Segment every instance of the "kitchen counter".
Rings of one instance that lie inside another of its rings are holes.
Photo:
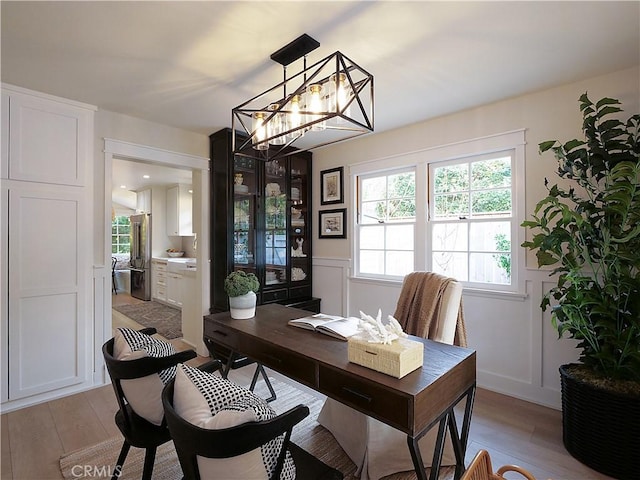
[[[197,270],[197,261],[195,258],[187,257],[153,257],[153,261],[154,260],[162,262],[166,262],[167,266],[167,271],[177,273],[181,273],[187,270]]]

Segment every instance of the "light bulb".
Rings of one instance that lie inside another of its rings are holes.
[[[334,88],[334,93],[332,96],[332,101],[331,110],[337,113],[342,113],[347,116],[350,116],[350,106],[346,107],[347,103],[349,99],[351,90],[349,85],[347,82],[347,78],[345,73],[331,75],[331,81]],[[344,118],[338,117],[338,122],[344,122]]]
[[[268,150],[268,142],[264,141],[267,137],[266,127],[264,124],[265,115],[264,112],[255,112],[253,115],[252,127],[254,134],[252,140],[253,148],[257,150]]]
[[[322,84],[313,84],[308,87],[309,99],[309,111],[312,112],[309,116],[309,122],[319,119],[322,116],[318,114],[324,111],[322,92]],[[325,130],[326,126],[325,121],[316,123],[311,126],[311,131],[318,131]]]
[[[284,120],[284,116],[280,113],[275,113],[268,122],[267,127],[268,137],[274,137],[269,140],[269,143],[276,145],[282,145],[286,143],[286,139],[283,134],[286,130],[286,124]],[[273,103],[268,106],[268,110],[273,112],[279,110],[280,106],[278,103]]]
[[[305,133],[301,130],[296,130],[301,126],[302,122],[301,107],[301,95],[294,95],[291,99],[291,109],[290,121],[289,126],[292,131],[290,134],[291,138],[297,138]]]

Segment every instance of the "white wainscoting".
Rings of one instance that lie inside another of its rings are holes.
[[[553,286],[553,281],[545,271],[525,270],[526,295],[507,295],[467,290],[463,294],[463,303],[469,346],[477,351],[477,380],[480,387],[555,408],[560,408],[560,385],[558,367],[562,364],[574,361],[578,358],[575,341],[566,339],[558,340],[557,333],[550,323],[550,312],[541,312],[540,305],[543,293]],[[359,310],[376,315],[378,308],[382,309],[383,317],[394,313],[401,286],[401,282],[384,282],[350,278],[351,263],[350,259],[328,258],[314,258],[313,263],[314,296],[321,298],[322,313],[359,316]]]
[[[312,261],[313,289],[313,296],[321,299],[321,309],[322,313],[345,316],[348,312],[349,286],[348,280],[350,269],[350,261],[346,259],[314,257]]]

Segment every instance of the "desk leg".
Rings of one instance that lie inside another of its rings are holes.
[[[258,363],[252,379],[252,381],[249,390],[253,392],[259,376],[261,374],[269,391],[271,396],[265,400],[269,402],[276,400],[276,394],[270,381],[262,364]]]
[[[449,415],[446,412],[439,422],[438,433],[435,445],[431,469],[430,480],[438,480],[439,472],[443,454],[446,435],[447,420]],[[427,480],[426,473],[419,446],[419,441],[426,431],[422,435],[415,437],[407,436],[407,441],[416,474],[418,480]]]
[[[222,371],[222,378],[227,379],[230,370],[236,358],[236,356],[235,352],[230,352],[226,363]]]
[[[455,413],[451,408],[448,421],[449,429],[456,458],[456,467],[454,479],[457,480],[461,477],[465,470],[465,458],[470,426],[472,412],[476,387],[475,384],[464,394],[466,397],[466,401],[462,429],[459,435]]]
[[[429,480],[437,480],[439,476],[446,438],[447,426],[451,437],[456,460],[456,466],[454,479],[457,480],[461,477],[465,470],[465,457],[469,434],[472,412],[476,388],[475,384],[460,397],[454,403],[443,415],[439,421],[438,432],[435,444],[430,476]],[[407,441],[417,477],[418,480],[426,480],[427,478],[419,447],[418,441],[428,429],[416,438],[407,435]],[[466,398],[465,409],[462,427],[462,431],[459,434],[457,424],[454,408],[465,396]]]

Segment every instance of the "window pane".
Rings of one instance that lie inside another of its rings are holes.
[[[377,225],[373,226],[361,227],[360,232],[360,249],[384,249],[384,238],[385,230],[383,225]]]
[[[390,200],[388,204],[388,220],[400,220],[415,219],[415,199],[410,200]]]
[[[432,270],[437,273],[454,278],[460,281],[468,281],[468,270],[467,263],[468,255],[465,253],[441,252],[433,252],[432,261]]]
[[[387,194],[388,198],[398,198],[415,197],[415,172],[406,172],[388,176],[388,192]]]
[[[481,223],[474,223],[470,225],[470,250],[474,251],[489,252],[511,252],[511,242],[510,238],[511,234],[509,222],[483,222]]]
[[[472,180],[471,189],[484,189],[500,187],[511,187],[511,157],[505,157],[490,160],[475,162],[471,164],[471,172]]]
[[[387,251],[387,256],[386,263],[387,269],[385,273],[388,275],[403,276],[413,271],[414,269],[414,256],[413,251],[406,251],[402,252],[398,251]]]
[[[405,169],[401,171],[389,172],[366,178],[360,178],[358,182],[360,189],[358,201],[359,212],[357,256],[358,274],[403,276],[414,269],[414,262],[416,202],[416,186],[415,169]]]
[[[443,193],[456,192],[468,190],[469,186],[469,179],[468,164],[464,163],[464,164],[453,165],[436,168],[434,170],[434,185],[435,193]]]
[[[454,194],[435,195],[434,202],[435,200],[435,218],[457,218],[461,216],[469,216],[469,193],[458,193]]]
[[[360,263],[359,268],[361,273],[370,274],[384,274],[384,251],[373,251],[361,250],[360,253]]]
[[[503,254],[470,253],[470,281],[477,282],[507,285],[511,283],[510,279],[511,265],[511,255],[507,253]]]
[[[414,229],[413,225],[388,225],[386,228],[386,249],[403,250],[409,250],[413,251],[414,245]]]
[[[495,190],[491,190],[476,192],[472,192],[472,212],[474,216],[479,216],[483,215],[487,216],[506,215],[511,215],[512,206],[511,199],[511,189],[497,189]]]
[[[364,201],[382,199],[386,197],[386,176],[380,177],[363,179],[361,183],[361,192],[362,200]]]
[[[432,236],[432,250],[439,250],[462,251],[467,251],[468,247],[467,233],[468,229],[468,224],[465,222],[459,222],[457,223],[438,223],[433,225]]]
[[[370,223],[378,223],[379,220],[383,221],[386,217],[386,213],[385,209],[386,201],[376,201],[374,202],[370,202],[362,203],[361,210],[361,223],[365,224]]]

